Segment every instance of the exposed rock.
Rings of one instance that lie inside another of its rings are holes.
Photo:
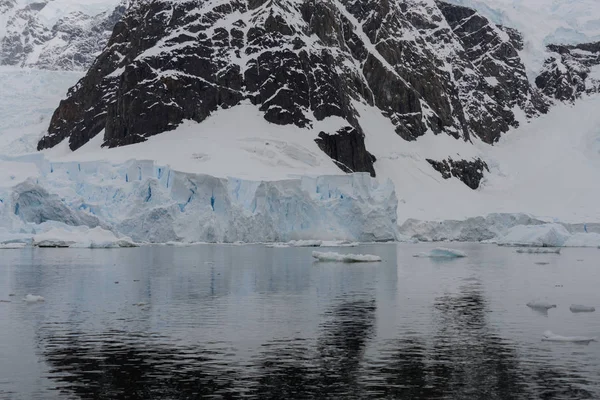
[[[600,91],[600,42],[569,46],[565,45],[550,45],[547,49],[554,54],[545,63],[542,73],[536,79],[536,85],[548,96],[559,100],[572,102],[585,94],[596,93]]]
[[[480,183],[484,176],[484,171],[489,171],[487,164],[481,159],[477,158],[472,161],[460,160],[455,161],[450,158],[447,160],[437,161],[429,159],[426,160],[440,173],[444,179],[448,179],[455,177],[459,179],[469,187],[474,190],[479,188]]]
[[[340,129],[335,135],[330,135],[322,131],[316,141],[321,150],[334,160],[341,169],[348,173],[357,172],[369,172],[371,176],[375,176],[375,172],[373,164],[377,159],[367,151],[364,142],[364,135],[351,127],[348,127]]]

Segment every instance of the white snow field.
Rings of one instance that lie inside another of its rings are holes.
[[[355,263],[363,263],[380,262],[382,261],[381,257],[374,255],[352,254],[343,254],[332,252],[319,252],[315,251],[311,254],[313,258],[320,262],[332,262]]]

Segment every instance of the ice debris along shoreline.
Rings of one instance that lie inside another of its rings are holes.
[[[446,258],[450,259],[455,258],[462,258],[467,257],[467,254],[461,251],[453,249],[445,248],[436,248],[428,252],[420,253],[414,255],[413,257],[424,258]]]
[[[0,249],[22,249],[26,247],[53,248],[81,248],[102,249],[125,248],[137,247],[140,245],[135,243],[128,237],[118,237],[112,232],[104,229],[100,227],[90,228],[86,226],[72,226],[56,222],[45,222],[35,225],[32,232],[28,233],[21,232],[17,234],[11,233],[0,227]]]
[[[359,263],[380,262],[382,261],[381,257],[374,255],[352,254],[343,254],[332,252],[320,252],[314,251],[311,256],[320,262],[332,262],[355,263]]]
[[[520,254],[555,254],[560,255],[561,252],[561,248],[520,248],[515,251]]]
[[[563,342],[574,343],[587,344],[597,341],[597,337],[592,337],[574,336],[570,337],[557,335],[550,331],[547,331],[543,333],[542,341],[555,342]]]
[[[39,153],[9,159],[0,157],[0,171],[17,171],[11,179],[0,177],[0,229],[4,228],[0,243],[27,235],[31,236],[45,231],[40,225],[46,222],[62,223],[66,226],[85,226],[91,229],[99,227],[121,237],[127,237],[136,243],[196,242],[220,243],[268,243],[307,239],[314,240],[343,240],[353,242],[370,242],[393,241],[397,239],[397,200],[393,184],[389,181],[382,183],[365,173],[311,177],[307,176],[276,181],[253,181],[181,172],[147,161],[132,161],[114,165],[108,162],[51,162]]]
[[[583,305],[573,304],[569,308],[572,313],[584,313],[595,312],[595,307],[591,306],[587,306]]]
[[[502,214],[490,214],[484,217],[476,217],[463,220],[425,221],[410,219],[404,222],[399,228],[400,236],[426,242],[480,242],[504,246],[527,247],[600,247],[600,223],[581,224],[551,223],[526,214],[500,213]]]

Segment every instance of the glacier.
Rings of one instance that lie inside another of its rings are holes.
[[[345,175],[303,177],[274,181],[253,181],[177,171],[150,161],[136,160],[115,164],[101,161],[79,162],[51,162],[41,152],[27,155],[0,158],[0,168],[4,171],[24,171],[16,176],[0,179],[0,243],[52,241],[67,236],[64,242],[70,242],[74,236],[101,235],[99,240],[84,239],[82,243],[66,243],[86,247],[122,247],[132,243],[203,242],[217,243],[250,242],[287,242],[293,240],[338,240],[368,242],[393,241],[398,236],[396,216],[397,200],[393,184],[389,182],[380,183],[365,173]],[[86,227],[87,231],[74,231],[74,227]],[[107,239],[107,232],[114,235],[113,240]]]

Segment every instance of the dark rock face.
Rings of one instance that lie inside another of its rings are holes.
[[[563,101],[573,102],[585,94],[596,93],[600,91],[600,73],[592,74],[594,67],[600,68],[600,42],[569,46],[565,45],[551,45],[547,48],[554,54],[545,63],[542,72],[536,79],[536,85],[548,96]]]
[[[316,141],[320,149],[336,162],[339,167],[347,173],[358,172],[369,172],[371,176],[375,176],[374,163],[377,159],[367,151],[364,142],[364,134],[351,127],[341,128],[335,135],[330,135],[324,132],[320,133]]]
[[[427,159],[434,169],[441,173],[444,179],[448,179],[455,177],[459,179],[469,187],[474,190],[479,188],[480,183],[484,176],[484,171],[490,172],[486,163],[482,160],[478,158],[472,161],[460,160],[455,161],[450,158],[447,160],[438,161]]]
[[[406,140],[414,140],[428,132],[449,135],[467,142],[474,135],[490,144],[516,123],[512,108],[522,108],[530,117],[546,109],[526,80],[523,66],[514,47],[515,39],[469,9],[431,1],[331,0],[229,0],[216,3],[204,0],[144,0],[134,4],[116,26],[105,50],[96,60],[85,77],[73,88],[54,114],[48,133],[38,144],[39,149],[52,147],[68,137],[70,149],[76,149],[104,130],[104,146],[114,147],[140,142],[151,136],[175,129],[184,120],[203,121],[213,112],[249,102],[257,106],[268,122],[283,125],[295,125],[318,137],[317,144],[345,170],[373,172],[372,157],[364,146],[363,131],[355,104],[360,103],[378,108],[394,125],[396,133]],[[314,128],[317,123],[331,117],[342,118],[341,131],[323,132]]]
[[[124,14],[126,9],[125,0],[111,12],[107,12],[92,16],[77,12],[73,12],[60,19],[50,28],[42,23],[39,16],[40,12],[47,6],[47,2],[43,1],[30,3],[19,9],[17,3],[11,0],[0,0],[0,15],[6,19],[6,26],[2,27],[5,32],[4,36],[0,36],[0,65],[5,65],[40,68],[44,69],[81,70],[87,69],[92,63],[97,55],[104,49],[116,23]]]

